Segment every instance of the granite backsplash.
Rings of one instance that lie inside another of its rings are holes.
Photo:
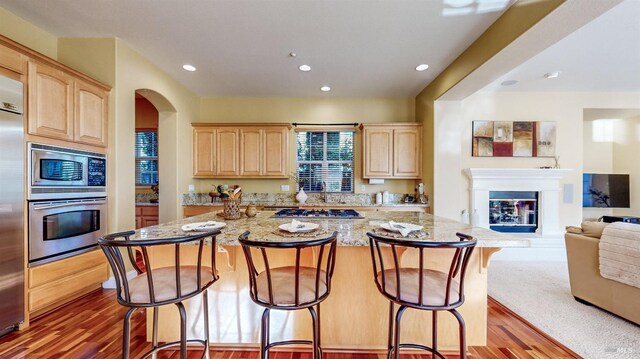
[[[365,206],[375,204],[375,193],[354,194],[340,193],[326,193],[326,202],[322,200],[323,193],[307,193],[308,197],[306,204],[343,204],[357,206]],[[284,205],[296,204],[295,193],[243,193],[242,199],[242,203],[246,203],[253,202],[257,204]],[[182,195],[182,205],[202,205],[211,203],[211,197],[206,193],[186,193]],[[403,204],[404,194],[394,193],[389,193],[389,204]]]

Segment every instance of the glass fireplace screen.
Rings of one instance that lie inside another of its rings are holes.
[[[534,233],[538,227],[538,192],[530,191],[490,191],[489,196],[489,219],[490,229],[502,232],[511,232]]]

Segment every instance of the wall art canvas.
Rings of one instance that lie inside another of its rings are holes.
[[[493,157],[493,146],[494,126],[493,121],[473,121],[473,156],[480,157]]]
[[[537,148],[537,157],[554,157],[555,155],[556,143],[555,145],[556,131],[556,123],[549,121],[545,121],[541,122],[537,122],[536,130]]]
[[[477,157],[554,157],[555,153],[556,123],[551,121],[543,121],[539,122],[527,121],[473,121],[473,133],[472,156]]]

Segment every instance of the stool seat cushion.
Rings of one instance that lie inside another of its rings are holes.
[[[164,267],[152,269],[152,275],[155,301],[158,302],[175,299],[179,301],[177,294],[176,271],[175,267]],[[147,275],[147,273],[143,273],[129,280],[129,290],[131,298],[131,303],[135,303],[139,304],[146,303],[151,303]],[[180,277],[181,297],[185,297],[197,291],[197,266],[180,266]],[[214,281],[211,268],[202,266],[201,269],[201,289]],[[124,292],[121,297],[125,300]],[[123,286],[122,291],[125,291]]]
[[[422,290],[422,305],[427,306],[445,306],[445,297],[448,274],[443,272],[427,269],[423,269],[422,274],[423,287]],[[400,296],[398,300],[418,305],[420,269],[416,268],[400,268]],[[396,269],[389,269],[384,271],[385,285],[384,292],[390,296],[396,298],[397,294],[396,275]],[[449,304],[455,303],[460,300],[459,289],[459,285],[457,281],[452,279],[449,294]],[[378,272],[378,281],[382,286],[382,272]]]
[[[257,290],[257,296],[259,300],[270,304],[282,306],[295,306],[295,266],[285,266],[287,267],[272,268],[270,271],[273,293],[273,303],[270,303],[268,279],[266,271],[261,272],[256,278]],[[317,268],[299,267],[299,284],[298,305],[316,301],[316,280]],[[325,270],[320,270],[317,298],[324,296],[327,293],[326,274]]]

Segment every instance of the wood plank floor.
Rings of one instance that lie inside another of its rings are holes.
[[[127,309],[116,302],[114,290],[98,290],[63,307],[58,310],[34,320],[29,328],[20,332],[14,332],[0,338],[0,358],[5,359],[30,358],[58,358],[62,359],[93,358],[117,358],[121,357],[122,335],[122,319]],[[473,358],[509,359],[520,358],[580,358],[577,355],[537,330],[508,309],[490,298],[488,318],[488,347],[470,347],[469,352]],[[148,349],[145,336],[145,318],[144,311],[137,311],[132,318],[132,358],[137,358]],[[212,359],[259,359],[258,351],[236,351],[212,350],[211,355]],[[386,359],[385,355],[350,353],[326,353],[323,357],[327,359]],[[275,352],[270,359],[311,359],[311,352]],[[402,359],[428,359],[430,355],[408,355],[401,355]],[[159,358],[179,358],[178,352],[164,352]],[[200,358],[200,352],[192,349],[189,353],[189,358]],[[446,358],[457,358],[457,356],[449,356]]]

